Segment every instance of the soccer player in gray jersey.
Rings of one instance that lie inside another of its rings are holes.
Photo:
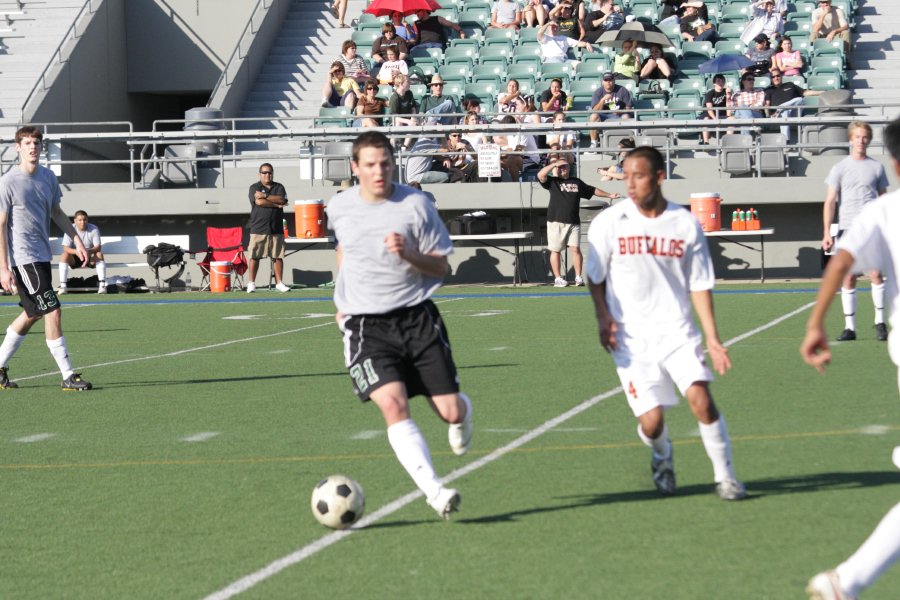
[[[835,239],[830,232],[836,207],[839,207],[838,238],[846,232],[867,203],[886,193],[888,185],[884,167],[881,163],[867,156],[867,148],[872,138],[872,130],[868,123],[855,121],[848,126],[848,135],[850,143],[850,156],[834,165],[826,178],[827,191],[823,211],[823,223],[824,229],[822,247],[827,253],[835,245]],[[845,330],[837,337],[837,341],[851,341],[856,339],[855,325],[857,273],[849,272],[841,285],[841,297],[843,312],[845,316]],[[870,275],[873,304],[875,308],[875,320],[876,338],[880,341],[886,341],[888,337],[884,314],[885,285],[879,271],[870,271]]]
[[[409,398],[423,394],[436,414],[450,425],[448,434],[451,450],[459,456],[467,452],[472,434],[472,406],[467,396],[459,391],[458,379],[447,332],[440,314],[430,298],[448,271],[448,255],[454,250],[448,234],[432,202],[419,190],[392,182],[394,162],[390,140],[378,131],[361,134],[353,144],[351,166],[360,184],[332,198],[325,209],[337,240],[338,273],[334,296],[337,323],[343,335],[345,359],[357,396],[363,401],[371,400],[378,406],[387,425],[388,439],[397,457],[433,509],[445,520],[458,508],[461,498],[457,490],[443,487],[433,467],[427,442],[410,415]]]
[[[52,255],[49,243],[49,226],[51,219],[75,243],[76,251],[83,267],[87,263],[88,257],[85,247],[69,219],[60,207],[61,193],[55,174],[39,164],[43,133],[35,127],[27,126],[16,131],[15,144],[20,163],[8,171],[0,180],[0,286],[9,293],[18,292],[23,311],[9,326],[0,348],[0,390],[19,387],[8,378],[8,362],[24,340],[31,327],[40,320],[44,320],[46,343],[62,374],[62,389],[69,391],[90,390],[92,386],[72,369],[62,329],[60,303],[52,284],[51,265]]]

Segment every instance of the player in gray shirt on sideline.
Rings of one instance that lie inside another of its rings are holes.
[[[72,369],[65,338],[62,331],[60,303],[52,284],[51,266],[52,256],[49,240],[49,224],[52,219],[62,231],[74,241],[77,254],[82,266],[88,262],[86,248],[69,219],[60,207],[61,193],[55,174],[39,164],[43,133],[38,128],[27,126],[16,131],[15,144],[20,163],[8,171],[0,180],[0,284],[5,291],[20,294],[20,304],[24,310],[9,326],[0,348],[0,390],[19,387],[8,378],[8,363],[33,325],[43,318],[46,343],[62,374],[62,389],[68,391],[90,390],[93,386]]]
[[[380,409],[387,426],[388,439],[398,459],[432,507],[444,520],[457,510],[461,500],[458,490],[443,487],[434,470],[427,443],[410,414],[409,397],[423,394],[436,414],[450,425],[448,435],[452,451],[459,456],[467,452],[472,434],[472,406],[467,396],[459,391],[458,378],[446,329],[438,310],[430,298],[449,270],[447,255],[453,251],[452,243],[433,203],[419,190],[392,182],[395,165],[390,140],[380,132],[365,132],[354,141],[351,166],[360,184],[331,198],[325,210],[337,240],[338,273],[335,289],[336,320],[343,335],[345,360],[357,395],[363,401],[372,400]]]
[[[836,208],[839,207],[839,230],[837,239],[847,231],[865,204],[886,193],[888,185],[884,167],[881,163],[867,156],[867,148],[872,138],[872,130],[868,123],[854,120],[848,127],[848,135],[850,143],[850,155],[833,166],[826,179],[827,191],[823,209],[823,225],[824,229],[822,247],[827,253],[834,246],[835,240],[830,233]],[[845,316],[845,330],[838,336],[837,341],[851,341],[856,339],[855,325],[857,273],[848,273],[841,288],[841,297],[843,312]],[[876,339],[886,341],[888,336],[884,315],[884,303],[885,291],[883,279],[877,271],[871,271],[870,276],[873,303],[875,307],[875,319]]]

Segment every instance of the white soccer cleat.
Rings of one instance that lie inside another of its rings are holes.
[[[740,481],[729,479],[716,483],[716,494],[723,500],[731,501],[738,500],[746,499],[746,491],[744,485]]]
[[[247,294],[248,293],[254,293],[256,290],[256,286],[254,282],[249,282],[246,287]]]
[[[452,513],[457,511],[461,501],[461,496],[457,490],[450,488],[441,488],[434,498],[426,500],[427,502],[438,514],[443,520],[449,520]]]
[[[62,295],[67,294],[67,288],[64,286],[60,286],[57,291],[57,295]],[[14,291],[13,289],[13,293],[16,293],[15,289]]]
[[[107,294],[107,287],[104,285],[100,285],[98,288],[98,294]]]
[[[576,276],[574,281],[574,285],[577,287],[583,286],[584,284],[583,278],[579,276]]]
[[[467,453],[472,437],[473,432],[472,417],[472,409],[470,404],[466,415],[462,422],[457,424],[450,424],[448,431],[448,438],[451,449],[455,455],[461,456]]]
[[[836,571],[830,570],[818,574],[811,578],[806,588],[806,591],[811,600],[855,600],[847,594],[841,589]]]
[[[283,283],[284,282],[278,282],[275,287],[276,290],[283,293],[288,292],[292,289],[291,288]]]
[[[556,277],[554,281],[554,287],[560,288],[565,287],[567,287],[568,284],[566,280],[560,277]]]
[[[898,446],[893,449],[892,456],[892,460],[895,465],[899,468],[900,468],[900,446]]]

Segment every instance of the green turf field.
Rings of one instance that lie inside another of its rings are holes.
[[[736,467],[751,497],[742,503],[724,503],[713,494],[712,471],[690,412],[684,405],[669,413],[680,494],[667,500],[657,497],[649,475],[649,451],[641,445],[609,358],[599,347],[590,299],[582,289],[444,288],[436,299],[449,327],[462,383],[476,405],[473,450],[462,459],[451,455],[444,427],[419,398],[412,413],[430,443],[437,472],[449,475],[464,496],[461,511],[452,522],[441,522],[421,498],[408,498],[414,487],[393,456],[376,409],[355,400],[346,374],[332,305],[325,292],[245,295],[66,296],[63,322],[71,356],[96,390],[78,394],[59,391],[60,378],[37,327],[9,366],[21,389],[0,393],[0,598],[201,598],[246,584],[242,598],[800,598],[810,575],[833,566],[858,546],[900,495],[900,474],[889,461],[900,427],[896,369],[872,331],[869,294],[860,294],[857,342],[833,345],[834,362],[824,378],[802,364],[797,351],[814,293],[811,285],[722,286],[715,297],[720,329],[736,367],[712,387],[732,434]],[[313,520],[308,500],[315,482],[331,473],[349,474],[366,488],[367,526],[336,536]],[[878,581],[864,599],[896,599],[900,588],[900,566]],[[19,311],[10,303],[0,305],[0,322],[7,323]],[[842,327],[838,301],[829,323],[834,336]],[[284,558],[290,564],[280,571],[272,564]]]

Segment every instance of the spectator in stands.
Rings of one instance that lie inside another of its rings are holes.
[[[768,73],[772,66],[772,58],[776,52],[770,46],[769,38],[765,34],[761,33],[755,36],[754,40],[754,46],[749,48],[744,55],[755,64],[744,70],[756,76],[762,76]]]
[[[617,193],[610,193],[589,185],[577,178],[570,176],[570,164],[566,159],[560,159],[545,166],[538,172],[537,177],[542,187],[550,192],[547,216],[547,247],[550,253],[550,264],[554,279],[554,287],[566,287],[568,283],[561,272],[561,253],[567,246],[571,256],[575,275],[575,286],[584,286],[582,275],[583,258],[580,249],[580,198],[588,199],[597,196],[612,199],[622,197]]]
[[[382,125],[382,118],[376,118],[375,115],[384,115],[387,104],[387,101],[377,96],[379,86],[377,81],[373,79],[369,79],[365,84],[363,97],[359,99],[356,109],[356,113],[358,117],[354,122],[354,126],[359,127],[377,127]]]
[[[342,45],[341,55],[337,60],[343,65],[346,76],[354,80],[361,85],[365,83],[370,77],[367,65],[365,59],[357,55],[357,44],[352,40],[346,40]]]
[[[804,63],[801,51],[793,49],[791,37],[782,37],[776,45],[776,52],[772,58],[773,66],[783,73],[784,76],[792,76],[799,75]]]
[[[338,21],[338,26],[341,28],[346,28],[350,27],[345,23],[345,15],[346,13],[348,0],[335,0],[330,7],[330,12]]]
[[[537,37],[541,50],[541,57],[542,63],[562,63],[568,60],[568,48],[581,47],[589,52],[593,52],[593,47],[590,43],[573,39],[559,34],[560,24],[552,19],[538,30]]]
[[[556,21],[559,27],[558,34],[564,36],[576,41],[582,40],[583,35],[582,26],[577,16],[574,4],[574,0],[561,0],[549,13],[550,18]]]
[[[522,8],[522,16],[526,26],[530,27],[539,26],[543,26],[548,18],[548,11],[544,6],[541,0],[523,0],[524,4]]]
[[[539,99],[541,107],[540,110],[546,113],[553,113],[566,110],[567,106],[567,95],[562,89],[562,80],[559,78],[553,78],[548,89],[544,90],[541,94]]]
[[[426,119],[426,123],[431,124],[435,124],[452,125],[456,121],[456,117],[436,116],[461,112],[456,100],[452,97],[442,95],[445,83],[439,74],[434,74],[429,84],[431,94],[423,97],[419,107],[419,112],[423,114],[430,115]]]
[[[630,112],[633,106],[632,94],[625,88],[615,83],[614,75],[610,71],[603,74],[601,87],[594,91],[591,102],[592,112],[589,118],[589,122],[595,122],[611,120],[628,119],[634,115]],[[589,133],[591,141],[589,146],[595,149],[598,145],[598,129],[591,129]]]
[[[755,80],[755,76],[751,73],[744,73],[740,78],[741,88],[732,95],[732,104],[734,117],[739,119],[762,118],[763,116],[762,108],[765,102],[765,93],[763,89],[754,86]],[[750,134],[750,129],[745,127],[740,129],[742,134]]]
[[[753,18],[744,30],[741,36],[741,41],[748,45],[758,34],[762,34],[774,41],[784,32],[784,23],[781,13],[775,11],[775,0],[759,0],[759,2],[751,5],[753,8]]]
[[[718,34],[714,24],[710,22],[705,4],[701,1],[691,1],[682,3],[682,14],[680,18],[680,23],[681,35],[684,40],[691,41],[708,41],[714,45],[718,40]]]
[[[616,164],[606,169],[600,168],[597,169],[597,174],[601,176],[601,181],[621,180],[625,179],[623,164],[628,155],[635,147],[635,142],[633,138],[624,138],[617,144],[620,151],[617,156]]]
[[[614,5],[613,0],[604,0],[598,7],[598,8],[587,13],[582,21],[583,40],[590,43],[596,43],[598,38],[607,31],[620,28],[624,21],[624,16],[618,6]]]
[[[485,124],[489,121],[481,114],[482,108],[480,99],[476,96],[472,95],[465,95],[462,101],[462,110],[467,115],[470,113],[476,113],[479,124]]]
[[[386,59],[385,50],[390,47],[395,48],[398,60],[405,60],[408,55],[408,47],[405,40],[397,35],[395,27],[392,23],[385,23],[382,27],[382,36],[375,40],[372,47],[371,54],[372,60],[378,64],[383,63]]]
[[[848,22],[843,10],[839,7],[832,6],[831,0],[818,0],[819,7],[814,10],[811,15],[810,42],[814,42],[818,39],[825,39],[830,42],[836,37],[843,39],[845,55],[850,52],[850,35]]]
[[[512,78],[507,81],[506,92],[501,92],[498,96],[498,111],[508,113],[521,113],[525,112],[526,102],[520,91],[519,80]]]
[[[477,180],[477,164],[475,151],[471,144],[463,138],[460,132],[450,132],[441,147],[441,152],[444,153],[443,165],[448,173],[448,181],[452,183],[457,182],[473,182]]]
[[[252,293],[256,291],[255,281],[260,259],[269,257],[273,263],[276,288],[279,292],[288,292],[291,288],[283,283],[283,261],[285,250],[283,230],[284,208],[289,202],[284,186],[274,180],[274,169],[270,163],[262,163],[259,168],[259,181],[249,187],[249,198],[251,209],[249,226],[250,232],[250,240],[248,248],[249,264],[247,292]]]
[[[675,25],[680,23],[680,14],[682,5],[685,0],[662,0],[658,26],[669,25]]]
[[[397,74],[408,75],[408,66],[405,60],[398,59],[397,50],[395,46],[389,46],[383,50],[386,60],[382,62],[378,74],[378,80],[380,84],[392,84]]]
[[[416,119],[411,116],[417,114],[417,104],[411,91],[409,78],[404,74],[399,73],[394,76],[393,83],[394,90],[388,102],[388,114],[395,115],[392,122],[396,126],[416,125]],[[403,149],[407,151],[412,144],[412,138],[406,138],[403,144]]]
[[[781,70],[773,69],[770,74],[772,84],[764,92],[764,104],[770,117],[784,116],[789,117],[799,117],[801,109],[799,107],[802,103],[804,97],[821,95],[822,91],[814,90],[806,90],[791,82],[783,82],[783,76]],[[787,142],[791,140],[790,126],[783,125],[779,127]]]
[[[449,179],[449,175],[443,167],[443,158],[436,156],[440,153],[441,145],[435,138],[427,137],[420,137],[410,149],[410,155],[406,162],[405,175],[407,183],[417,182],[421,184],[438,183],[446,183]]]
[[[574,148],[577,134],[575,131],[569,131],[557,133],[549,133],[545,136],[548,147],[556,146],[556,149],[563,150],[570,150]],[[553,124],[562,124],[566,122],[566,113],[562,111],[556,111],[552,117]],[[568,158],[574,159],[573,154],[563,154]]]
[[[482,132],[467,131],[462,134],[463,139],[467,141],[475,148],[490,140]],[[470,111],[465,114],[461,122],[462,125],[478,125],[482,123],[478,112]]]
[[[632,79],[636,84],[639,80],[639,76],[642,67],[640,54],[636,42],[632,39],[626,39],[622,44],[620,51],[616,52],[614,57],[613,72],[615,79]]]
[[[713,79],[713,88],[707,91],[704,98],[704,106],[707,110],[702,113],[700,119],[723,119],[730,118],[732,114],[730,109],[731,103],[732,90],[726,86],[726,80],[724,74],[716,74]],[[702,144],[710,144],[710,129],[704,128],[701,133],[702,137]]]
[[[508,172],[512,181],[518,181],[523,172],[527,170],[535,170],[539,167],[540,161],[539,151],[533,135],[519,133],[513,133],[504,135],[494,135],[494,143],[500,145],[501,149],[501,163],[502,168]],[[517,124],[516,119],[511,115],[505,115],[496,122],[503,124]]]
[[[649,56],[640,69],[639,80],[650,79],[663,79],[672,80],[675,74],[675,70],[664,55],[662,47],[657,44],[650,44]]]
[[[412,48],[417,43],[417,30],[415,26],[403,20],[403,15],[399,12],[395,11],[391,13],[391,23],[394,27],[396,35],[401,38],[406,42],[408,48]]]
[[[351,111],[354,109],[358,98],[362,96],[358,84],[354,79],[345,76],[345,72],[343,64],[339,61],[335,61],[330,68],[330,79],[324,84],[322,92],[322,106],[327,108],[337,106],[344,106]]]
[[[97,226],[89,223],[87,212],[78,209],[75,214],[73,225],[78,235],[81,239],[88,256],[87,262],[83,263],[78,253],[74,240],[66,233],[62,239],[62,252],[58,266],[59,272],[59,287],[58,294],[67,294],[68,272],[70,268],[96,268],[99,282],[98,287],[98,293],[103,294],[107,293],[106,284],[106,265],[102,251],[100,231]]]
[[[465,39],[465,34],[459,25],[439,16],[431,15],[429,11],[425,10],[421,10],[416,13],[418,19],[416,25],[418,32],[418,46],[424,48],[435,48],[446,49],[447,39],[445,28],[450,28],[457,32],[461,39]]]
[[[493,3],[489,28],[509,29],[518,30],[521,22],[522,13],[516,0],[497,0]]]

